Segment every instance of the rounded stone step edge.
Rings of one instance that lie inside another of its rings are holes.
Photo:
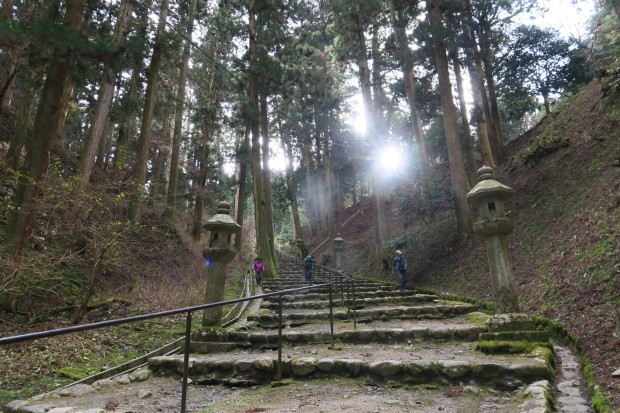
[[[407,307],[398,307],[356,310],[356,316],[359,322],[366,319],[372,320],[383,319],[410,318],[443,319],[454,316],[458,316],[479,310],[477,305],[464,304],[462,305],[434,305]],[[322,312],[298,313],[283,314],[283,325],[298,325],[312,323],[316,321],[324,321],[329,319],[329,311]],[[248,321],[257,322],[260,327],[267,328],[274,328],[279,326],[279,319],[277,314],[259,314],[248,316]],[[350,318],[351,314],[346,311],[336,311],[332,314],[335,320],[345,320]]]
[[[446,327],[426,328],[422,327],[406,328],[385,328],[350,330],[334,333],[335,341],[350,343],[384,343],[405,342],[409,340],[435,340],[477,341],[480,333],[484,331],[484,327]],[[278,338],[277,334],[263,334],[255,332],[231,332],[229,336],[230,340],[238,343],[242,346],[262,346],[276,345]],[[323,343],[330,341],[330,331],[316,331],[314,332],[283,332],[283,340],[290,343],[300,344]]]
[[[359,359],[349,359],[302,357],[282,360],[282,378],[319,378],[339,376],[353,378],[363,377],[377,382],[394,381],[407,384],[436,383],[442,385],[447,385],[452,383],[489,385],[503,390],[513,390],[536,381],[551,379],[550,370],[544,362],[518,363],[506,366],[495,362],[484,362],[475,364],[454,360],[441,360],[433,361],[423,360],[408,362],[389,360],[370,362]],[[229,385],[266,383],[275,380],[277,373],[277,359],[266,356],[232,361],[228,360],[200,360],[190,357],[189,377],[195,382],[209,384],[229,384]],[[154,372],[164,374],[180,374],[184,364],[180,358],[168,357],[156,357],[149,360],[149,366]]]

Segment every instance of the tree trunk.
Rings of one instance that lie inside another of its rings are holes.
[[[293,221],[294,234],[293,236],[294,240],[302,239],[301,224],[299,213],[297,194],[297,188],[293,176],[293,156],[291,143],[283,139],[283,144],[285,149],[286,159],[286,173],[288,197],[291,203],[291,209]]]
[[[456,47],[455,45],[451,47],[450,53],[453,66],[459,99],[464,146],[467,162],[468,177],[470,187],[472,187],[478,182],[477,175],[477,170],[473,145],[473,141],[470,129],[464,90],[463,81],[461,73],[461,67]]]
[[[28,134],[33,103],[41,84],[44,74],[44,66],[39,66],[30,70],[30,78],[17,114],[14,134],[8,151],[6,155],[7,165],[14,170],[18,169],[19,164],[23,148],[26,143],[26,138]]]
[[[185,107],[187,74],[191,48],[189,41],[185,40],[181,63],[178,89],[177,104],[175,110],[174,130],[171,155],[169,164],[170,170],[164,216],[172,221],[174,214],[176,204],[179,163],[181,138],[183,122],[183,112]],[[187,28],[188,38],[192,36],[194,25],[194,17],[197,5],[197,0],[192,0]]]
[[[306,142],[302,142],[302,157],[305,168],[306,182],[306,203],[310,221],[311,238],[315,238],[317,235],[318,219],[317,215],[318,203],[314,193],[315,178],[314,175],[313,160],[310,154],[309,146]]]
[[[259,99],[258,92],[259,88],[258,75],[259,75],[256,63],[258,50],[258,43],[256,23],[256,0],[250,0],[248,3],[249,19],[249,51],[248,55],[249,63],[248,86],[249,114],[251,123],[252,143],[252,160],[253,182],[254,186],[253,190],[255,207],[255,212],[257,247],[258,254],[262,257],[265,267],[265,275],[274,278],[276,275],[275,263],[272,258],[271,250],[265,212],[265,204],[261,164],[260,141],[260,128]]]
[[[503,139],[497,99],[497,95],[495,89],[495,82],[493,76],[493,51],[492,53],[489,29],[483,19],[481,30],[480,41],[482,59],[484,64],[484,74],[487,85],[491,116],[494,133],[490,138],[490,143],[495,159],[499,162],[503,157]]]
[[[475,56],[476,52],[475,45],[469,29],[465,26],[465,45],[464,49],[466,58],[466,63],[468,70],[472,92],[474,99],[474,107],[472,119],[476,125],[478,141],[484,164],[494,168],[497,164],[490,145],[489,138],[489,127],[487,121],[489,114],[484,97],[484,84],[481,67],[477,65]]]
[[[467,203],[466,196],[469,189],[462,154],[457,125],[456,110],[453,99],[449,73],[448,61],[440,8],[441,0],[429,0],[428,5],[429,18],[433,40],[435,59],[439,81],[441,104],[443,111],[444,125],[447,145],[451,177],[451,183],[456,195],[456,211],[458,239],[462,240],[466,238],[472,223],[471,214]]]
[[[105,65],[103,77],[101,80],[98,95],[98,99],[94,115],[85,142],[80,161],[79,171],[79,186],[80,190],[84,190],[88,183],[95,157],[96,151],[100,142],[112,103],[115,89],[115,82],[117,73],[118,59],[113,58]],[[133,3],[129,0],[122,0],[119,16],[112,35],[112,47],[117,47],[120,43],[121,37],[127,33],[129,22],[133,12]]]
[[[235,220],[241,227],[241,231],[235,235],[235,250],[239,252],[242,246],[243,229],[246,193],[248,165],[250,158],[250,145],[249,141],[250,133],[250,126],[247,122],[246,124],[243,141],[237,155],[237,169],[238,173],[237,178],[237,187],[235,200],[236,210]]]
[[[546,111],[546,115],[549,115],[551,112],[551,108],[549,102],[548,96],[549,95],[545,94],[543,96],[545,111]]]
[[[147,78],[147,87],[145,95],[144,107],[138,142],[135,164],[133,174],[134,187],[131,195],[127,213],[127,216],[130,221],[138,222],[140,219],[140,199],[144,192],[144,186],[146,182],[149,153],[149,149],[151,138],[154,107],[159,80],[159,74],[161,63],[163,43],[165,32],[166,21],[168,14],[168,0],[161,0],[160,16],[153,48],[153,52]]]
[[[271,199],[272,198],[271,177],[271,172],[269,168],[270,149],[269,134],[269,124],[267,102],[267,96],[264,91],[260,96],[260,126],[262,138],[262,161],[263,167],[262,172],[263,186],[265,205],[264,203],[268,234],[271,254],[274,261],[276,260],[275,249],[275,241],[273,221],[273,215]]]
[[[415,92],[416,82],[413,70],[413,63],[412,52],[407,41],[404,18],[402,14],[402,10],[400,3],[397,11],[396,9],[395,0],[389,0],[391,18],[394,32],[399,48],[399,57],[404,80],[407,99],[410,111],[410,120],[414,137],[413,141],[419,145],[420,150],[416,151],[418,155],[418,161],[422,170],[426,169],[426,165],[428,161],[428,156],[426,148],[426,141],[419,112],[417,105]]]
[[[49,152],[60,123],[66,110],[61,104],[66,90],[73,54],[56,51],[49,65],[33,129],[33,137],[28,149],[23,170],[23,177],[20,181],[16,190],[15,203],[17,207],[11,217],[7,229],[6,240],[10,245],[15,267],[19,270],[14,275],[13,283],[10,287],[15,287],[21,264],[27,244],[34,228],[37,205],[37,199],[41,190],[43,177],[49,164]],[[64,18],[69,30],[75,33],[79,31],[84,18],[86,0],[68,0],[66,4],[66,12]],[[2,299],[3,306],[6,310],[15,311],[17,305],[18,295],[12,293]]]
[[[373,109],[373,101],[371,92],[370,71],[369,71],[365,32],[360,12],[361,8],[359,0],[355,0],[355,21],[358,40],[359,53],[357,57],[357,62],[359,69],[359,73],[360,85],[364,107],[366,122],[366,133],[373,150],[381,150],[382,142],[378,135],[376,119]],[[385,204],[382,192],[376,179],[373,179],[374,185],[374,201],[376,210],[375,219],[375,248],[377,257],[383,261],[387,259],[386,253],[383,247],[389,236],[387,224],[385,220],[386,214],[384,208]]]

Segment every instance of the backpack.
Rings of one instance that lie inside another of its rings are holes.
[[[304,268],[307,269],[312,269],[313,261],[313,259],[311,258],[306,258],[304,265]]]

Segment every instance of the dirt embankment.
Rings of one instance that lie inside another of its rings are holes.
[[[584,345],[593,364],[595,377],[614,406],[620,408],[620,379],[610,376],[620,365],[620,109],[619,99],[604,94],[600,81],[594,81],[578,95],[566,102],[561,109],[543,119],[534,129],[507,145],[505,162],[498,168],[497,179],[515,189],[514,198],[506,204],[516,225],[513,233],[508,237],[522,310],[563,323]],[[404,225],[397,200],[392,200],[391,227],[394,238],[413,233],[413,242],[405,252],[412,269],[414,285],[491,301],[491,289],[483,240],[473,236],[461,245],[454,244],[454,226],[451,222],[451,211],[434,217],[416,217],[408,227]],[[364,208],[365,214],[359,214],[340,231],[346,242],[346,271],[360,276],[386,280],[393,278],[374,257],[373,232],[374,213],[371,201],[355,208]],[[327,252],[319,250],[316,255]]]

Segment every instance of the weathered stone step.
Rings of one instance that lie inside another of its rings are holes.
[[[302,276],[300,279],[274,280],[269,280],[271,281],[264,280],[263,285],[265,287],[275,289],[279,289],[294,288],[309,285]],[[368,281],[357,281],[356,279],[355,284],[356,288],[359,287],[366,287],[370,286],[377,287],[389,287],[394,288],[395,284],[383,283],[379,283]],[[330,278],[318,279],[313,276],[312,281],[315,284],[320,284],[323,280],[327,283],[330,282]],[[333,285],[340,285],[340,283],[335,281]],[[346,286],[346,282],[341,283]]]
[[[309,347],[297,347],[293,350],[285,348],[282,363],[282,377],[307,378],[344,377],[361,377],[380,382],[388,380],[411,384],[434,383],[445,385],[452,383],[484,384],[504,389],[515,389],[525,384],[552,378],[553,370],[549,365],[535,354],[529,356],[484,356],[473,351],[468,343],[445,346],[435,345],[426,348],[390,346],[386,347],[343,345],[336,349]],[[222,383],[233,385],[245,385],[272,382],[277,376],[277,351],[264,351],[260,353],[242,352],[236,354],[190,355],[190,377],[194,382],[211,384]],[[178,374],[182,369],[183,355],[151,358],[148,367],[157,372]]]
[[[418,294],[411,292],[407,295],[385,295],[381,297],[375,297],[361,298],[356,296],[355,304],[357,308],[375,304],[401,304],[428,302],[438,299],[438,295]],[[329,305],[328,294],[325,294],[325,299],[321,300],[316,299],[305,301],[287,301],[283,302],[283,309],[314,309],[327,308]],[[346,294],[343,301],[341,295],[339,294],[333,297],[334,304],[340,306],[347,306],[353,303],[352,298],[347,299]],[[279,307],[278,301],[262,301],[260,308],[275,310]],[[298,296],[297,298],[306,298]]]
[[[407,290],[403,291],[395,290],[382,291],[358,292],[356,289],[356,301],[359,299],[369,298],[392,297],[408,297],[418,295],[417,290]],[[330,294],[326,293],[306,292],[302,297],[301,294],[289,294],[283,295],[283,301],[287,302],[290,301],[294,301],[302,299],[305,300],[321,300],[323,301],[328,300]],[[334,301],[341,300],[342,294],[339,292],[336,294],[332,292]],[[438,299],[438,296],[428,295]],[[346,289],[344,292],[346,298]],[[271,301],[275,301],[278,299],[274,299]]]
[[[380,307],[358,310],[356,312],[357,319],[361,321],[365,320],[382,319],[407,318],[426,318],[435,319],[451,317],[468,313],[478,310],[477,306],[469,304],[457,304],[453,305],[429,305],[407,306]],[[329,319],[329,310],[321,311],[295,312],[287,312],[283,313],[283,325],[298,325],[320,321],[325,321]],[[260,327],[267,328],[273,328],[278,327],[279,323],[278,314],[261,314],[248,316],[248,321],[257,322]],[[349,318],[352,315],[347,310],[335,309],[333,313],[334,320],[341,320]]]
[[[358,344],[369,343],[403,343],[414,340],[450,340],[477,341],[480,333],[485,331],[484,327],[472,325],[456,325],[448,327],[430,327],[396,328],[365,328],[353,330],[343,330],[334,333],[334,337],[338,342]],[[254,347],[259,346],[274,347],[278,342],[278,333],[273,332],[234,332],[229,334],[229,340],[236,342],[238,346]],[[295,344],[328,343],[331,339],[329,330],[321,331],[282,331],[282,341]]]
[[[394,291],[396,287],[392,286],[360,286],[359,288],[356,284],[355,290],[356,294],[360,293],[378,291]],[[319,287],[309,290],[305,290],[301,291],[296,295],[301,295],[315,293],[329,293],[329,286],[325,286],[323,287]],[[264,286],[263,290],[267,293],[275,292],[280,291],[287,288],[279,289],[281,288],[272,289],[268,287]],[[334,284],[332,287],[332,293],[335,293],[336,291],[340,292],[339,285]],[[305,285],[300,285],[296,287],[290,287],[291,289],[299,287],[308,286],[307,282]],[[343,289],[346,293],[346,284]],[[315,284],[321,284],[320,282]]]

